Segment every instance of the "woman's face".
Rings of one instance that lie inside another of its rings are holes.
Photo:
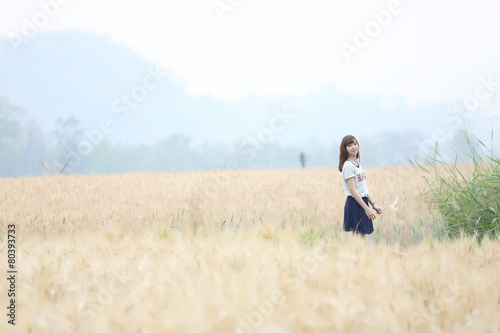
[[[346,149],[348,153],[351,157],[355,157],[359,150],[359,147],[357,142],[355,141],[346,146]]]

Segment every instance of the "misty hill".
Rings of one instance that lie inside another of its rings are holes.
[[[407,124],[407,128],[414,128],[425,132],[426,127],[439,121],[431,107],[418,110],[413,109],[398,97],[382,100],[372,96],[357,96],[340,93],[332,85],[316,93],[303,96],[284,96],[278,99],[250,96],[244,100],[234,102],[222,101],[206,96],[189,96],[183,88],[182,82],[171,75],[163,76],[157,87],[147,92],[146,97],[123,119],[119,117],[124,115],[123,103],[117,103],[123,94],[130,94],[135,91],[137,99],[141,99],[143,81],[156,67],[125,47],[112,42],[109,37],[80,32],[61,32],[39,35],[20,47],[16,54],[7,39],[0,40],[0,94],[26,110],[30,117],[36,118],[44,130],[49,132],[59,117],[77,116],[86,128],[97,128],[102,119],[110,118],[116,126],[106,137],[109,141],[128,144],[153,143],[178,132],[193,138],[194,144],[206,141],[232,143],[251,135],[256,135],[267,126],[272,117],[274,108],[286,108],[297,116],[286,129],[274,138],[278,143],[295,145],[328,147],[333,144],[337,145],[343,135],[350,133],[360,136],[372,135],[382,131],[404,132],[405,128],[395,128],[393,124]],[[117,111],[120,105],[123,112]]]

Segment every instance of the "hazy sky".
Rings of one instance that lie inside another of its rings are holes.
[[[222,99],[240,99],[250,95],[278,96],[284,94],[307,94],[333,82],[340,90],[360,94],[401,95],[413,103],[459,98],[473,93],[479,76],[491,75],[500,79],[499,62],[500,46],[498,42],[500,2],[492,0],[391,1],[273,0],[264,1],[248,0],[165,0],[161,1],[101,0],[0,0],[0,34],[13,38],[36,30],[30,38],[36,38],[37,33],[69,29],[84,30],[113,36],[113,39],[130,47],[145,58],[171,72],[183,81],[188,91],[195,95],[206,94]],[[372,36],[363,36],[366,31]]]

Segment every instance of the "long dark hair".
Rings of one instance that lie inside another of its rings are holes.
[[[342,171],[343,165],[346,160],[348,159],[349,155],[346,148],[348,144],[355,142],[359,144],[358,140],[353,136],[351,135],[346,135],[342,140],[341,144],[340,145],[339,162],[338,169],[341,173]],[[360,158],[360,155],[359,148],[357,153],[356,158]]]

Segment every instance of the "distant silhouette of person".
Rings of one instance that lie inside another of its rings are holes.
[[[302,168],[305,168],[305,156],[303,152],[301,152],[300,155],[300,160]]]

